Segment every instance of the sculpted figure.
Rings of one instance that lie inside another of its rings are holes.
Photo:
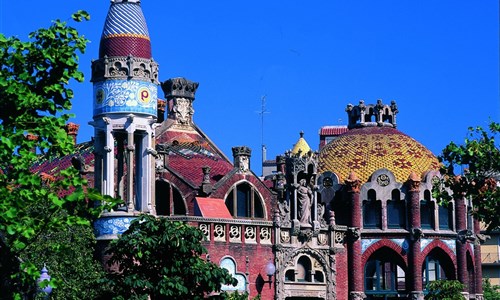
[[[310,226],[311,220],[311,216],[312,194],[312,190],[308,187],[305,179],[301,179],[297,188],[297,194],[298,214],[298,218],[301,225]]]

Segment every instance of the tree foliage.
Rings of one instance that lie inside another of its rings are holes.
[[[106,277],[106,273],[102,265],[94,255],[94,249],[96,244],[96,240],[91,226],[83,225],[66,225],[66,224],[55,230],[46,231],[38,237],[22,255],[21,260],[29,261],[38,266],[42,266],[46,265],[51,277],[50,286],[57,286],[50,295],[50,299],[57,300],[77,300],[86,299],[90,300],[97,299],[106,292],[106,286],[103,282]]]
[[[425,297],[426,300],[463,300],[464,298],[462,292],[464,289],[464,285],[456,280],[437,280],[428,284],[428,293]]]
[[[164,218],[159,218],[149,215],[143,215],[131,222],[129,229],[117,240],[112,242],[107,252],[111,257],[108,264],[115,269],[111,276],[111,285],[118,299],[145,299],[149,296],[153,299],[202,299],[207,293],[220,291],[221,284],[235,284],[234,280],[227,270],[203,259],[202,255],[207,252],[200,242],[205,238],[200,230],[184,223],[170,221]]]
[[[491,122],[487,131],[481,127],[469,128],[467,137],[462,145],[458,145],[453,142],[446,146],[439,158],[443,165],[441,172],[443,175],[442,183],[434,186],[434,196],[440,201],[448,202],[452,197],[450,191],[455,195],[465,195],[472,200],[474,208],[473,214],[487,225],[487,230],[492,230],[500,227],[500,188],[498,184],[500,177],[500,150],[499,143],[496,139],[500,131],[500,123]],[[457,168],[461,168],[461,174],[454,174]]]
[[[22,41],[16,37],[6,37],[0,33],[0,212],[0,255],[1,259],[0,272],[0,288],[3,297],[19,297],[33,292],[35,280],[40,274],[40,267],[28,259],[22,260],[40,238],[65,226],[80,225],[90,226],[90,218],[98,215],[103,206],[92,210],[87,203],[104,199],[94,191],[86,188],[86,182],[75,169],[69,168],[57,174],[36,174],[32,168],[35,161],[45,161],[73,153],[74,147],[72,138],[67,135],[65,126],[71,115],[66,112],[71,108],[73,92],[68,86],[71,81],[83,82],[83,73],[78,70],[78,54],[85,51],[87,40],[66,22],[55,20],[49,28],[37,30],[29,34],[29,41]],[[77,22],[90,18],[86,12],[80,11],[71,16]],[[57,285],[58,280],[54,280],[53,284]]]
[[[483,295],[485,300],[500,300],[500,286],[498,285],[492,285],[488,278],[484,278],[483,281]]]

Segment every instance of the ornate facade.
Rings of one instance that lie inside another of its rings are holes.
[[[128,228],[129,222],[142,213],[186,222],[200,229],[206,236],[207,259],[227,268],[239,282],[237,286],[225,286],[224,290],[248,291],[252,298],[260,294],[263,299],[291,300],[296,299],[359,299],[400,298],[423,299],[428,282],[438,279],[457,279],[466,285],[465,296],[482,299],[478,224],[468,217],[469,206],[465,195],[457,194],[448,206],[438,205],[431,192],[433,184],[439,177],[439,162],[433,154],[418,142],[396,129],[396,116],[399,111],[394,100],[389,106],[378,100],[376,104],[347,105],[348,127],[328,128],[320,131],[320,150],[314,153],[302,134],[294,149],[276,157],[276,172],[262,180],[252,171],[250,163],[251,148],[236,145],[232,150],[232,158],[228,158],[193,121],[197,83],[184,78],[174,78],[159,82],[158,65],[152,58],[151,43],[139,0],[113,0],[103,30],[98,59],[92,63],[95,141],[78,145],[78,154],[68,159],[105,194],[124,199],[125,205],[105,214],[95,225],[97,238],[103,246]],[[157,99],[160,85],[165,100]],[[72,135],[78,129],[71,125]]]

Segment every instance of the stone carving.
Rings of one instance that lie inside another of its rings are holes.
[[[318,242],[319,245],[322,246],[326,245],[327,241],[328,241],[327,236],[326,234],[320,233],[317,238]]]
[[[463,230],[459,232],[458,231],[457,240],[460,241],[462,243],[466,243],[467,241],[474,242],[476,238],[472,231],[470,230]]]
[[[390,183],[390,179],[388,175],[386,174],[382,174],[378,176],[376,180],[379,185],[382,186],[388,186]]]
[[[335,231],[334,238],[335,245],[336,244],[343,244],[345,239],[345,232],[337,231]]]
[[[327,227],[327,223],[325,217],[325,205],[321,203],[317,203],[317,220],[319,221],[320,225],[321,228],[325,228]]]
[[[251,150],[249,147],[243,146],[239,146],[237,147],[233,147],[232,149],[234,161],[234,165],[238,170],[240,172],[248,172],[250,169],[250,165],[249,167],[250,162]]]
[[[302,179],[299,181],[299,185],[294,185],[297,189],[297,196],[298,214],[298,218],[300,222],[300,227],[308,228],[312,227],[311,224],[311,216],[312,192],[311,188],[307,186],[306,179]]]
[[[256,243],[256,227],[252,226],[246,226],[245,229],[245,241],[247,242],[251,242]]]
[[[285,200],[278,202],[278,206],[281,226],[290,226],[290,209],[287,201]]]
[[[198,225],[200,230],[204,235],[206,239],[206,241],[210,241],[210,230],[209,228],[210,226],[211,225],[202,223]]]
[[[353,242],[358,240],[359,238],[360,240],[361,233],[359,228],[355,227],[349,227],[347,230],[347,236],[349,240],[349,241]]]
[[[154,60],[129,56],[127,57],[106,57],[92,61],[92,75],[91,82],[103,81],[109,79],[130,79],[130,78],[146,80],[158,84],[158,65]]]
[[[241,242],[241,227],[236,225],[231,225],[229,231],[229,238],[230,242]]]
[[[281,231],[280,234],[280,240],[282,244],[285,244],[290,242],[290,233],[287,231]]]
[[[164,92],[167,99],[180,98],[186,98],[194,101],[196,91],[199,85],[200,84],[181,77],[177,78],[172,78],[167,80],[161,84],[162,89]]]
[[[422,229],[417,227],[415,227],[411,229],[411,237],[413,241],[417,241],[424,237],[424,234]]]
[[[222,224],[216,224],[214,228],[214,240],[217,241],[225,241],[226,239],[225,230],[225,226]]]
[[[366,294],[365,296],[364,292],[358,291],[352,291],[351,293],[350,291],[350,295],[349,299],[352,300],[362,300],[366,298]]]
[[[487,235],[479,233],[477,234],[476,235],[475,243],[476,245],[480,245],[485,242],[487,241],[485,240],[491,239],[491,236],[489,235]]]
[[[347,188],[347,192],[354,193],[359,193],[361,188],[361,183],[359,179],[355,173],[353,172],[351,172],[345,182]]]
[[[276,248],[276,262],[277,270],[275,278],[276,282],[276,299],[283,300],[287,297],[300,296],[320,297],[322,299],[332,300],[336,298],[336,271],[335,267],[336,265],[335,256],[330,254],[329,249],[320,250],[304,247],[298,249],[294,248],[281,247],[280,249]],[[325,274],[326,283],[325,290],[321,291],[311,291],[311,293],[304,293],[304,289],[299,290],[293,289],[288,289],[284,281],[286,269],[287,270],[295,267],[296,258],[306,254],[313,263],[313,265],[320,269]]]
[[[261,227],[260,230],[260,242],[263,244],[271,244],[271,228],[267,227]]]
[[[173,110],[173,115],[174,113],[175,118],[180,125],[186,125],[190,124],[190,122],[194,113],[194,109],[193,109],[191,104],[191,100],[186,98],[176,98]]]

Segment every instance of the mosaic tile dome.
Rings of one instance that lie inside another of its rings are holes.
[[[337,174],[342,182],[346,179],[352,170],[362,182],[367,182],[372,173],[379,169],[385,168],[391,171],[395,175],[397,182],[405,182],[412,171],[421,176],[426,171],[439,169],[439,162],[434,154],[421,144],[412,138],[392,127],[366,127],[362,128],[354,128],[341,135],[335,140],[326,145],[320,152],[319,161],[319,172],[331,171]]]
[[[131,56],[149,59],[152,57],[151,52],[151,45],[147,25],[140,5],[140,1],[132,0],[126,1],[116,0],[111,3],[106,19],[101,38],[99,52],[99,57],[103,58],[105,55],[109,57],[118,56]]]

